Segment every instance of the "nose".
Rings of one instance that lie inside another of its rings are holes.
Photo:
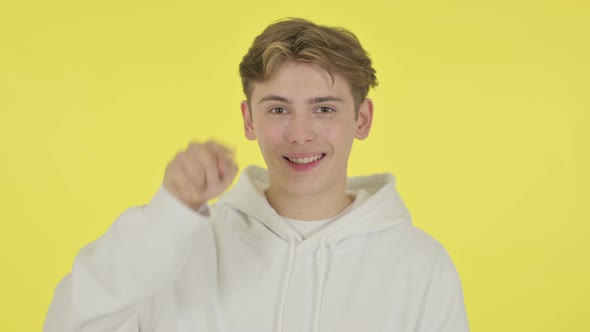
[[[298,114],[294,111],[285,125],[285,138],[288,142],[296,144],[302,144],[315,141],[317,138],[317,133],[314,124],[313,120],[312,115],[303,113]]]

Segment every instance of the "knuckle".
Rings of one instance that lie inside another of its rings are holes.
[[[206,168],[210,168],[213,160],[213,157],[211,153],[207,151],[208,152],[204,152],[198,155],[198,160],[201,165]]]
[[[201,148],[201,145],[198,143],[193,142],[189,144],[186,150],[187,152],[192,153],[198,152]]]

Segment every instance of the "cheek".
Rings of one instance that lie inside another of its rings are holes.
[[[274,145],[280,141],[281,136],[284,131],[284,125],[280,123],[275,123],[261,122],[258,127],[255,128],[256,135],[258,139],[262,144],[266,146],[270,146]]]
[[[320,135],[326,140],[330,141],[333,143],[337,144],[340,142],[344,143],[354,138],[354,126],[352,126],[348,123],[340,123],[335,121],[330,120],[323,123],[319,128]]]

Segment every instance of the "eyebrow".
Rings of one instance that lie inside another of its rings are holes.
[[[344,102],[344,100],[343,99],[336,96],[319,96],[321,97],[317,97],[311,98],[307,100],[307,104],[316,104],[330,101],[335,102]],[[259,104],[260,104],[266,101],[277,101],[282,102],[288,104],[292,104],[292,101],[287,98],[280,96],[271,94],[264,97],[259,100]]]

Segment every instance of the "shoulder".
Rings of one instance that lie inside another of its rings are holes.
[[[398,255],[405,260],[411,261],[413,264],[422,263],[429,266],[445,266],[452,267],[452,262],[449,253],[443,244],[436,238],[425,231],[409,223],[403,223],[395,226],[383,231],[382,235],[387,238],[387,242],[393,246],[392,250]]]
[[[402,245],[413,251],[422,252],[429,252],[435,254],[447,251],[439,240],[425,231],[408,222],[408,223],[399,224],[385,230],[386,236],[393,237]]]

